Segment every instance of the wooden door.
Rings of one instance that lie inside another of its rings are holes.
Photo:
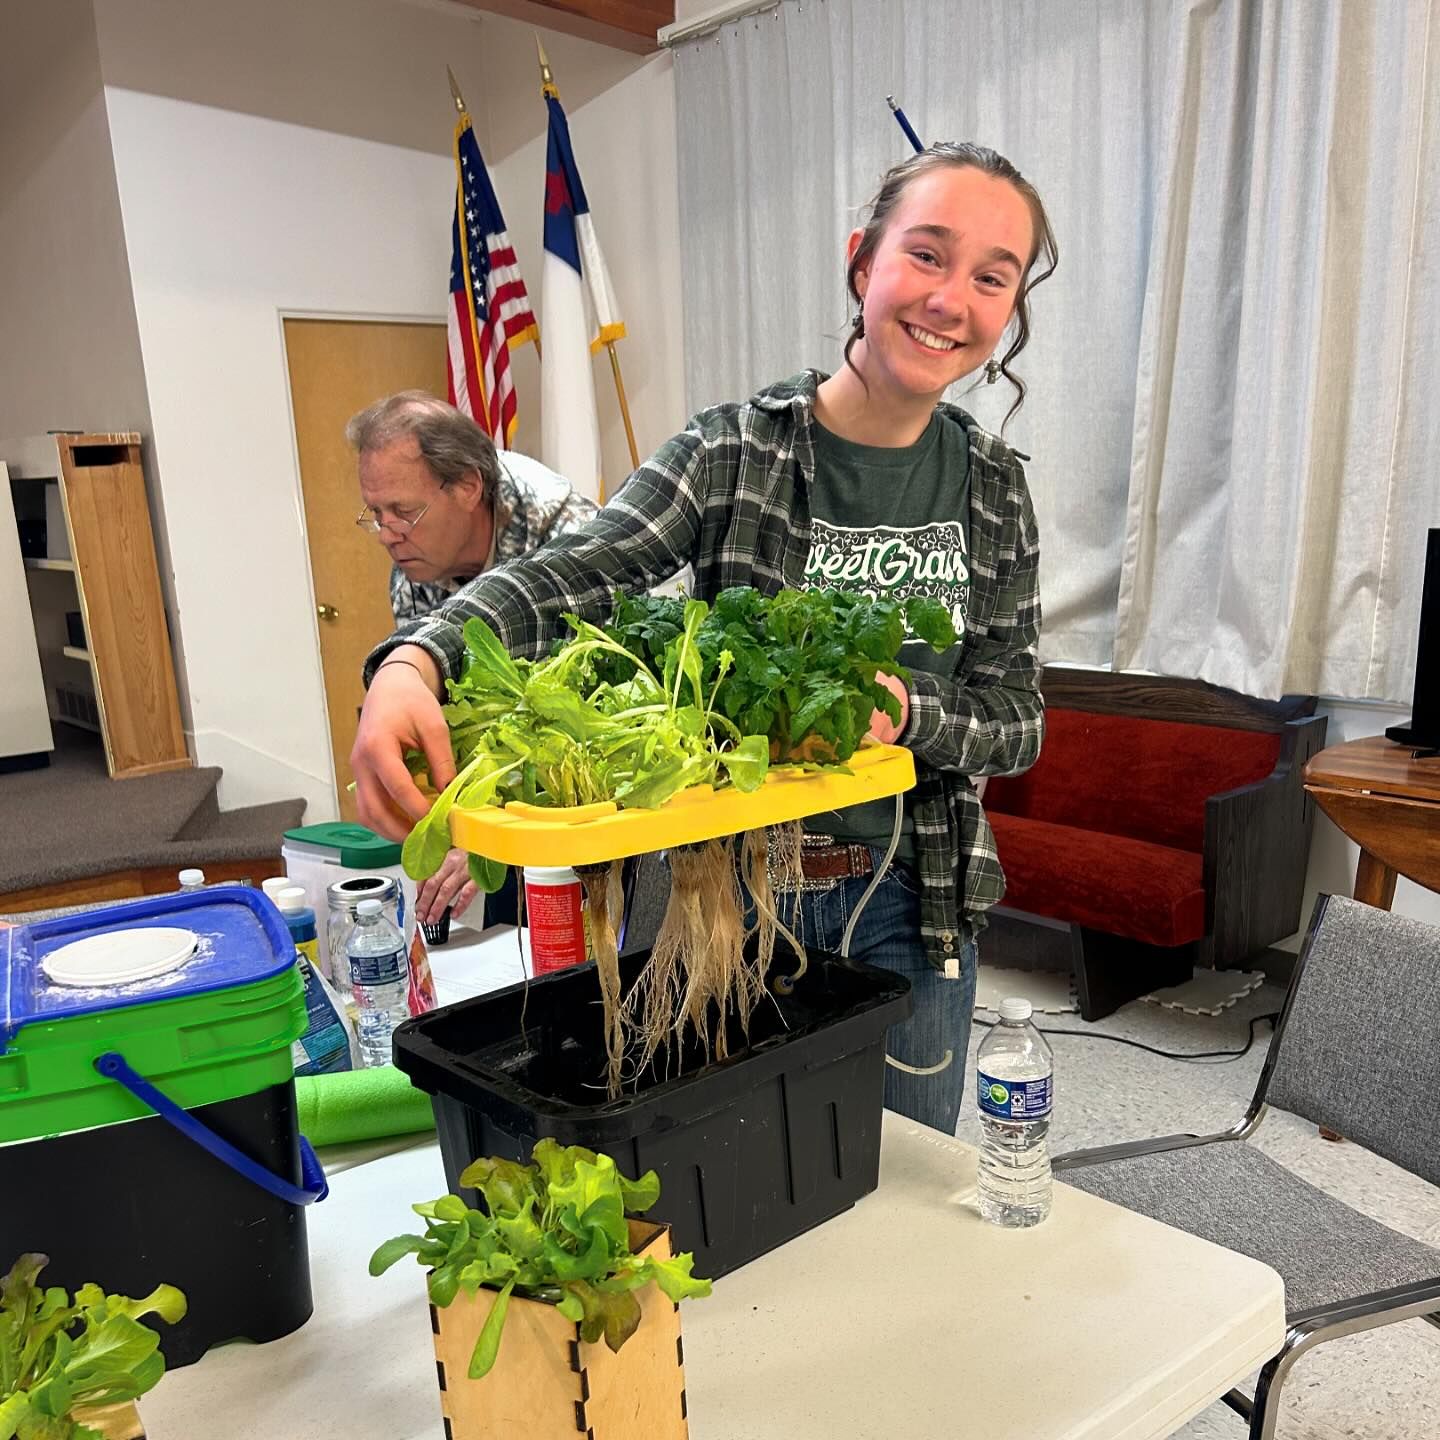
[[[343,436],[347,419],[374,400],[403,389],[420,388],[445,396],[446,330],[442,324],[285,319],[284,331],[307,533],[339,809],[343,819],[357,819],[349,760],[364,692],[360,670],[370,649],[393,630],[388,591],[390,563],[377,538],[353,524],[361,508],[355,456]]]

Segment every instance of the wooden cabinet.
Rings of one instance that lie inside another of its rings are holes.
[[[117,778],[187,767],[191,764],[181,724],[175,674],[142,471],[138,433],[52,435],[0,444],[0,460],[7,464],[27,575],[30,604],[52,720],[101,731],[110,775]]]

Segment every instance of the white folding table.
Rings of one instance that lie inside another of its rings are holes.
[[[849,1211],[716,1282],[714,1296],[681,1307],[691,1440],[1161,1440],[1277,1352],[1285,1331],[1283,1288],[1278,1274],[1258,1263],[1057,1183],[1052,1215],[1041,1227],[1011,1232],[983,1223],[975,1207],[974,1149],[890,1113],[884,1119],[880,1187]],[[140,1407],[153,1440],[442,1440],[424,1277],[407,1261],[377,1280],[367,1276],[367,1258],[380,1241],[417,1225],[408,1205],[446,1190],[437,1144],[431,1140],[350,1168],[333,1178],[330,1198],[308,1212],[315,1315],[301,1331],[271,1344],[221,1346],[195,1365],[169,1374]]]

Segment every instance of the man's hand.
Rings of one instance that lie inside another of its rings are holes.
[[[450,849],[441,867],[435,874],[421,884],[417,892],[416,908],[417,916],[422,923],[438,923],[447,907],[451,910],[452,918],[459,919],[477,896],[478,888],[469,877],[467,852],[460,849]]]
[[[873,713],[868,735],[872,738],[884,744],[894,743],[904,731],[908,723],[909,713],[909,696],[907,687],[898,677],[884,673],[877,673],[875,680],[896,695],[900,705],[901,719],[897,725],[885,711],[877,708]]]
[[[448,729],[437,698],[441,688],[441,673],[435,660],[421,646],[405,645],[388,655],[373,677],[362,711],[350,761],[355,780],[359,818],[371,829],[392,840],[404,840],[415,822],[428,812],[429,804],[408,771],[404,757],[406,749],[418,749],[426,756],[431,783],[438,791],[451,781],[455,770]]]

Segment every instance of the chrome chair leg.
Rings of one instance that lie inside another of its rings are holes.
[[[1280,1393],[1285,1380],[1296,1361],[1316,1340],[1314,1333],[1301,1327],[1292,1327],[1287,1330],[1285,1341],[1281,1349],[1260,1371],[1251,1410],[1249,1436],[1251,1440],[1274,1440],[1280,1407]]]

